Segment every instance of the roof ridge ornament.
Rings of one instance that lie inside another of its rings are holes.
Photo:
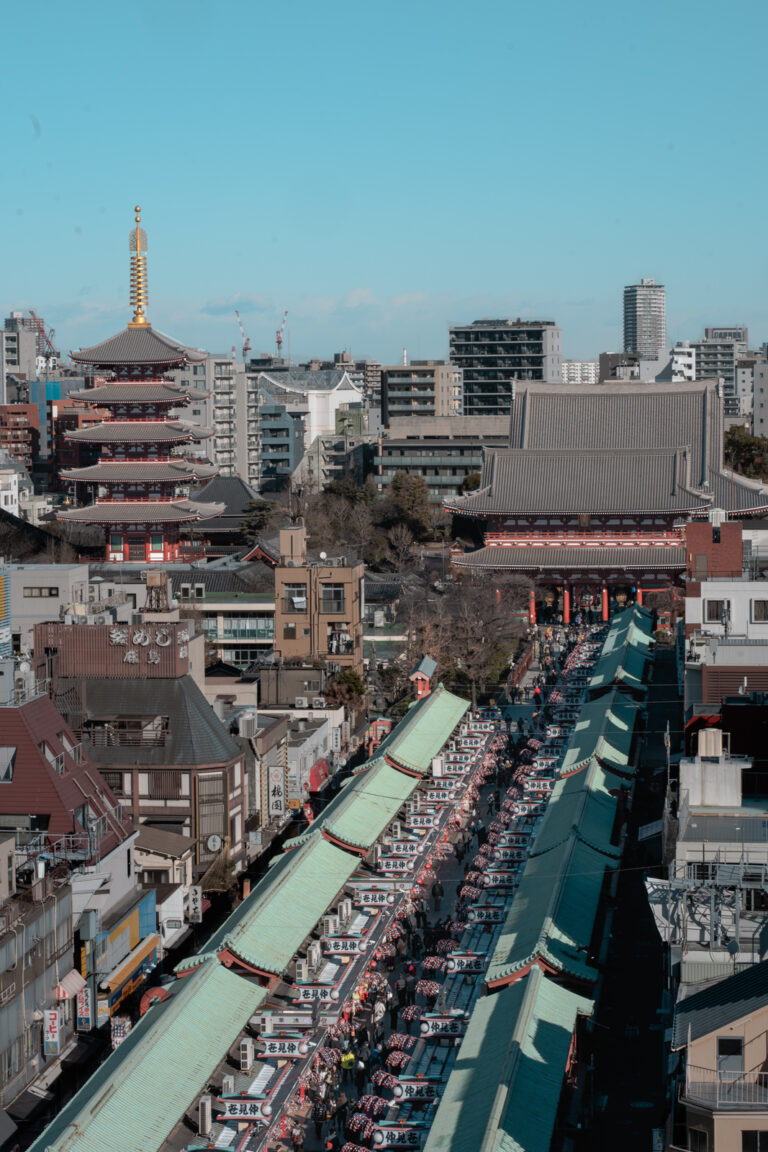
[[[146,255],[147,249],[147,241],[146,234],[140,226],[141,218],[141,206],[135,206],[135,216],[136,228],[130,233],[129,242],[129,250],[131,254],[131,270],[130,279],[131,289],[130,302],[134,310],[133,320],[129,323],[129,327],[138,327],[151,326],[145,314],[145,309],[148,304],[148,289]]]

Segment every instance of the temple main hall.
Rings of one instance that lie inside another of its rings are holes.
[[[475,521],[482,534],[483,547],[454,557],[454,565],[462,572],[517,572],[532,579],[530,618],[571,620],[579,612],[607,620],[613,610],[633,602],[642,604],[644,591],[668,588],[678,582],[686,567],[684,528],[689,520],[708,519],[714,509],[722,509],[730,519],[763,516],[768,512],[768,489],[762,484],[733,473],[723,464],[724,416],[722,391],[715,381],[669,385],[626,383],[571,387],[541,383],[518,383],[511,411],[508,448],[486,447],[480,487],[467,495],[447,498],[446,511]]]

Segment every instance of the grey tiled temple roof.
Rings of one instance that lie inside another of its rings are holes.
[[[697,510],[709,506],[706,499],[685,489],[688,469],[687,450],[671,448],[654,450],[592,451],[587,454],[577,449],[545,450],[526,450],[489,448],[486,454],[480,490],[456,500],[456,508],[479,515],[508,513],[532,515],[594,513],[618,514]]]
[[[99,405],[129,403],[155,403],[164,402],[178,404],[190,395],[191,390],[170,382],[159,381],[144,384],[138,383],[112,383],[93,388],[84,389],[70,394],[71,398]],[[196,392],[196,397],[201,398],[210,394]]]
[[[74,362],[106,367],[115,367],[123,365],[169,365],[187,362],[203,362],[206,354],[186,347],[157,331],[148,324],[135,327],[128,327],[116,335],[99,344],[71,353],[71,357]]]
[[[99,502],[83,507],[66,510],[59,513],[59,519],[85,523],[115,524],[120,523],[155,523],[178,522],[211,518],[220,515],[223,510],[223,504],[204,504],[186,500],[175,501],[151,501],[131,502],[125,501]]]
[[[212,436],[212,430],[196,426],[183,421],[121,421],[115,420],[86,427],[67,433],[67,439],[71,439],[94,443],[144,442],[177,441],[189,439],[204,439]]]
[[[146,483],[154,481],[166,481],[180,483],[186,480],[207,478],[215,474],[216,466],[207,462],[202,462],[178,460],[178,461],[97,463],[88,467],[62,471],[60,475],[62,479],[69,479],[81,482],[104,484],[109,483]]]
[[[590,546],[554,547],[486,547],[455,557],[453,562],[460,569],[498,569],[527,571],[534,570],[560,570],[578,568],[585,570],[648,570],[667,569],[678,571],[685,570],[685,548],[672,546],[660,547],[594,547]]]

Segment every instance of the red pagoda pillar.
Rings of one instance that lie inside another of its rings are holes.
[[[603,584],[601,593],[602,621],[607,622],[609,618],[609,610],[608,591],[607,586]]]
[[[570,624],[570,589],[568,583],[565,583],[563,587],[563,620],[564,624]]]
[[[643,592],[642,588],[638,586],[636,589],[636,602],[638,606],[643,606]]]
[[[529,600],[529,618],[531,625],[536,625],[536,609],[535,590],[531,588]]]

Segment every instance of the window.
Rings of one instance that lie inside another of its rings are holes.
[[[110,534],[110,549],[114,551],[121,551],[123,547],[123,539],[121,534]]]
[[[16,751],[16,747],[7,747],[0,747],[0,782],[10,782],[13,778],[13,774]]]
[[[295,640],[297,635],[296,630],[296,623],[285,623],[283,630],[283,639],[290,640]]]
[[[307,586],[304,582],[300,584],[284,584],[284,611],[289,612],[306,612],[307,608]]]
[[[708,1135],[706,1131],[699,1129],[688,1128],[688,1149],[692,1152],[708,1152]]]
[[[150,535],[150,550],[162,552],[163,550],[163,535],[154,533]]]
[[[724,620],[730,618],[730,601],[726,600],[707,600],[705,603],[705,621],[708,623],[724,623]]]
[[[742,1130],[742,1152],[768,1152],[768,1129],[763,1129],[759,1130]]]
[[[343,583],[327,583],[321,585],[321,611],[324,613],[340,613],[344,611],[344,606],[345,600]]]
[[[58,597],[59,593],[58,587],[33,587],[25,586],[23,590],[23,595],[25,598]]]
[[[768,622],[768,600],[752,600],[752,621],[760,623]]]

